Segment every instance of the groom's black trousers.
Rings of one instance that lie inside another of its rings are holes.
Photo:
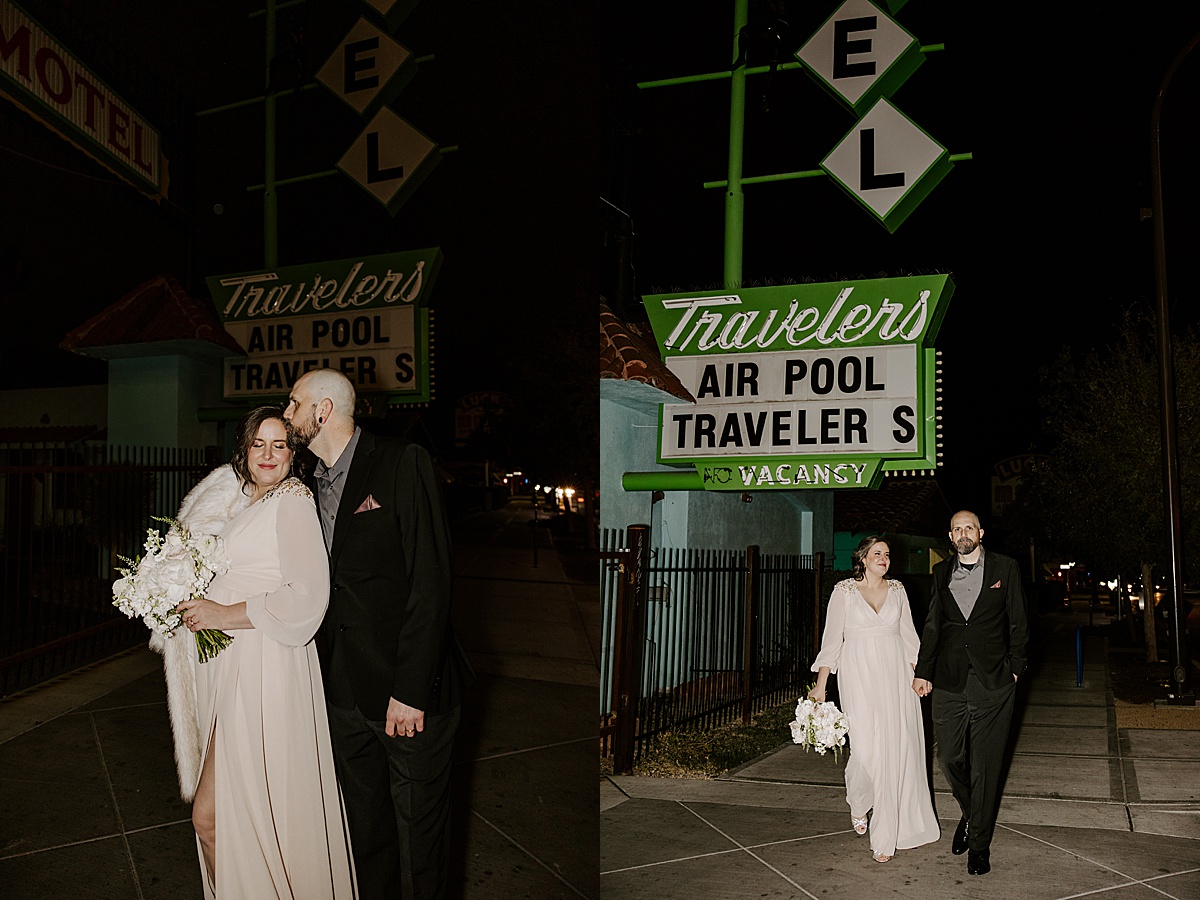
[[[962,693],[935,689],[932,694],[932,711],[940,765],[963,815],[969,821],[969,849],[976,851],[989,849],[999,804],[999,789],[1005,752],[1015,700],[1015,682],[994,690],[987,689],[971,670]]]
[[[345,800],[360,900],[440,900],[447,896],[450,843],[450,777],[453,743],[461,712],[459,707],[441,715],[426,715],[424,730],[411,738],[386,736],[385,723],[366,719],[357,708],[345,711],[330,704],[328,710],[336,768]]]

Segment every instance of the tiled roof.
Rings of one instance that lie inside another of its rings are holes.
[[[633,323],[622,322],[602,301],[600,307],[600,377],[643,382],[688,402],[694,402],[694,397],[662,361],[652,338],[642,334],[643,330]]]
[[[834,494],[834,531],[904,534],[934,536],[946,532],[952,512],[936,480],[932,477],[886,477],[877,491],[839,491]]]
[[[133,290],[90,319],[67,334],[60,344],[63,349],[86,354],[88,349],[125,345],[186,340],[207,342],[241,355],[246,353],[231,335],[225,331],[210,300],[198,300],[189,295],[173,276],[161,275],[153,278]]]

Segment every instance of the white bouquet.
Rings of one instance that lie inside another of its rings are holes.
[[[152,517],[168,525],[166,537],[154,529],[148,529],[144,555],[134,560],[118,556],[127,567],[116,567],[122,577],[113,583],[114,605],[129,618],[140,617],[148,627],[170,639],[183,621],[177,605],[190,598],[202,596],[215,575],[228,572],[229,562],[220,537],[210,534],[193,535],[175,519]],[[207,662],[232,642],[233,638],[222,630],[205,629],[195,633],[200,663]]]
[[[818,754],[824,755],[827,750],[832,749],[837,760],[839,748],[844,747],[848,730],[848,717],[831,701],[819,702],[806,698],[799,700],[796,710],[796,719],[790,723],[794,743],[802,745],[806,750],[815,749]]]

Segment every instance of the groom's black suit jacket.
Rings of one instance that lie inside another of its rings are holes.
[[[1023,674],[1027,661],[1028,627],[1026,601],[1018,568],[1013,559],[985,548],[982,587],[969,620],[965,619],[949,587],[956,556],[935,565],[932,575],[932,595],[922,634],[915,676],[930,681],[936,690],[962,692],[966,685],[968,670],[972,670],[983,685],[991,691],[1013,683],[1013,676]]]
[[[361,431],[336,516],[330,563],[331,598],[322,629],[327,659],[325,686],[328,702],[348,710],[356,705],[367,719],[384,720],[390,696],[430,715],[448,712],[460,703],[462,690],[473,678],[470,667],[453,634],[450,618],[452,578],[449,531],[430,456],[422,447],[397,439],[377,437]]]

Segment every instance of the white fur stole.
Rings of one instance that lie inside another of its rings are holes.
[[[168,703],[181,795],[185,802],[192,802],[199,781],[202,752],[196,684],[197,659],[194,636],[182,625],[171,638],[166,638],[152,630],[149,647],[164,656],[164,669],[168,692]],[[175,518],[193,534],[218,534],[226,523],[249,505],[251,499],[242,492],[240,483],[231,466],[227,464],[214,470],[186,495]]]

